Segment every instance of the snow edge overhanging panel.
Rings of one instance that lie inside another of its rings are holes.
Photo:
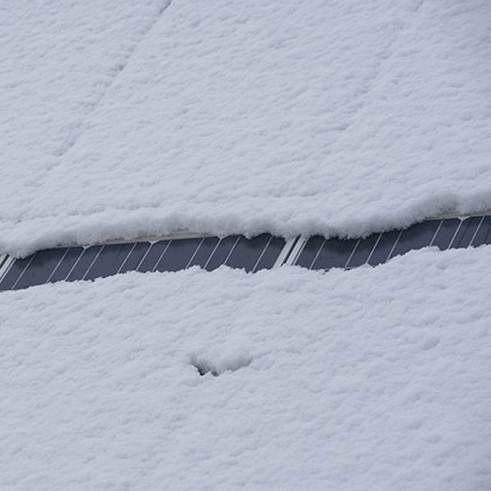
[[[396,230],[373,234],[363,238],[355,239],[325,238],[321,236],[304,237],[298,236],[287,241],[269,234],[262,234],[252,238],[237,235],[221,238],[192,236],[161,239],[162,240],[103,244],[84,247],[63,247],[39,251],[25,258],[17,259],[7,256],[0,256],[0,291],[22,289],[32,286],[60,281],[92,280],[130,271],[147,272],[179,271],[194,266],[199,266],[209,271],[223,265],[251,272],[280,267],[284,265],[297,265],[305,268],[326,271],[332,268],[350,269],[367,264],[373,266],[383,264],[394,257],[425,247],[434,246],[442,250],[491,244],[491,215],[460,218],[445,218],[421,222],[403,230]]]

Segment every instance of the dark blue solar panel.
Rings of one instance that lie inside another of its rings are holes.
[[[341,268],[345,267],[358,241],[354,239],[349,239],[345,240],[335,238],[337,239],[330,239],[325,241],[320,251],[312,265],[312,269],[321,269],[328,270],[332,268]]]
[[[204,267],[213,252],[219,243],[219,239],[215,237],[208,237],[201,240],[197,250],[193,256],[190,261],[189,266],[197,266]]]
[[[69,248],[65,253],[58,264],[54,269],[47,281],[50,282],[54,282],[58,281],[65,280],[72,269],[81,255],[83,253],[84,249],[80,247],[75,247],[73,248]]]
[[[309,238],[303,249],[299,255],[297,259],[295,264],[310,269],[315,259],[319,253],[322,246],[325,240],[323,236],[317,235]]]
[[[230,267],[243,269],[248,272],[253,271],[262,254],[268,245],[272,237],[268,234],[262,234],[252,239],[248,239],[244,237],[241,237],[231,253],[225,264]]]
[[[141,262],[137,267],[137,270],[141,272],[146,272],[153,271],[159,261],[165,253],[170,243],[170,240],[162,240],[152,244],[145,254]]]
[[[88,271],[84,279],[92,279],[110,276],[116,274],[123,264],[123,263],[128,257],[134,246],[133,244],[113,244],[104,246]]]
[[[262,234],[251,239],[240,236],[231,236],[221,239],[214,237],[186,239],[162,240],[154,243],[142,242],[89,247],[84,249],[80,247],[51,249],[40,251],[29,257],[13,261],[0,283],[0,290],[19,289],[43,283],[64,280],[70,281],[108,276],[127,271],[178,271],[197,264],[210,271],[224,264],[247,271],[255,271],[266,268],[272,268],[286,246],[285,240],[268,234]],[[375,265],[386,262],[391,257],[430,245],[436,246],[441,249],[458,248],[491,244],[491,216],[479,217],[470,217],[464,220],[456,219],[434,220],[421,223],[402,231],[392,231],[372,235],[364,239],[326,239],[320,236],[313,236],[307,240],[295,263],[306,268],[327,270],[336,267],[352,268],[365,264]],[[288,262],[288,254],[292,254],[302,238],[298,237],[288,244],[289,250],[281,263]]]
[[[27,288],[27,287],[46,283],[55,269],[62,259],[67,251],[67,248],[60,248],[56,249],[50,249],[37,252],[33,259],[20,277],[15,287],[17,289]]]
[[[126,259],[123,262],[119,270],[120,273],[124,273],[130,271],[135,271],[143,259],[150,246],[150,242],[140,242],[134,244]]]
[[[211,271],[217,268],[225,263],[231,253],[238,242],[240,238],[239,236],[229,236],[220,240],[205,266],[205,270]]]
[[[103,246],[92,246],[87,248],[86,248],[77,260],[72,269],[65,280],[70,281],[82,280],[97,257]]]
[[[491,244],[491,216],[486,216],[478,230],[476,235],[472,244],[474,246],[478,246],[486,244]]]
[[[438,230],[435,238],[433,241],[432,245],[437,247],[441,250],[446,250],[449,246],[462,220],[455,218],[442,220]]]
[[[20,276],[27,267],[33,258],[33,255],[25,258],[15,260],[6,274],[2,280],[0,284],[0,291],[5,290],[9,290],[13,289]]]
[[[349,261],[346,268],[352,268],[360,266],[366,263],[379,239],[380,234],[374,234],[359,241],[354,252]]]
[[[419,223],[410,227],[402,232],[390,257],[393,257],[405,254],[411,250],[416,250],[426,246],[429,246],[434,238],[439,226],[440,220],[432,220],[420,223]]]
[[[371,265],[375,266],[386,262],[390,254],[393,249],[395,243],[401,232],[396,230],[394,231],[384,232],[381,236],[372,253],[367,262]]]
[[[282,250],[285,246],[285,240],[281,238],[277,237],[273,237],[268,245],[260,257],[255,267],[254,271],[258,271],[264,269],[271,269],[274,265],[280,254]]]
[[[461,223],[450,246],[452,248],[464,248],[468,247],[473,239],[477,233],[479,224],[481,223],[481,217],[469,217],[461,222]]]
[[[186,268],[190,261],[194,253],[200,245],[201,239],[196,239],[181,239],[172,241],[157,265],[156,270],[161,272],[166,271],[178,271]]]

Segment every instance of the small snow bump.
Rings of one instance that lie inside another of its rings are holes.
[[[208,356],[203,356],[195,354],[191,355],[190,360],[191,365],[195,367],[199,374],[203,376],[209,373],[213,376],[216,377],[226,372],[233,372],[245,367],[249,366],[252,361],[252,357],[247,354],[234,353],[230,355],[214,357]]]
[[[439,343],[439,338],[435,336],[431,336],[424,339],[421,345],[421,348],[426,351],[435,348]]]

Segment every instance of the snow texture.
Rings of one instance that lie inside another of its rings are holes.
[[[360,490],[474,491],[491,489],[491,354],[489,294],[491,279],[485,272],[491,260],[490,246],[472,250],[439,252],[433,249],[412,253],[374,269],[366,267],[350,271],[333,270],[324,274],[291,267],[254,274],[223,268],[211,273],[196,269],[166,274],[132,273],[93,282],[62,283],[0,294],[1,393],[0,416],[0,488],[21,490],[138,489],[207,490]],[[197,363],[215,372],[199,376]]]
[[[175,0],[166,8],[167,2],[105,1],[73,4],[10,2],[0,27],[3,67],[0,77],[0,143],[3,153],[0,175],[0,251],[24,255],[40,247],[188,231],[222,234],[237,232],[252,234],[268,231],[288,236],[298,233],[353,236],[405,225],[436,214],[480,212],[491,208],[491,3],[487,0],[458,1],[378,0],[212,1]]]

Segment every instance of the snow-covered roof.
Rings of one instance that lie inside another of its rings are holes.
[[[330,272],[326,275],[292,267],[249,275],[224,268],[212,273],[198,270],[146,275],[131,273],[92,283],[64,283],[0,294],[0,315],[3,376],[0,410],[0,483],[8,489],[73,489],[272,490],[464,490],[489,488],[490,439],[489,384],[489,275],[483,273],[483,265],[491,262],[491,248],[441,253],[433,250],[409,254],[382,267]],[[220,374],[200,376],[196,366]]]
[[[41,248],[189,232],[214,235],[271,233],[308,242],[308,235],[356,237],[409,225],[428,217],[475,214],[491,209],[491,3],[486,0],[460,2],[412,0],[285,0],[281,1],[101,0],[95,2],[9,1],[0,6],[0,149],[0,252],[22,257]],[[278,490],[474,490],[490,488],[490,406],[489,245],[473,249],[415,251],[381,266],[323,273],[287,266],[252,274],[222,267],[212,273],[195,268],[173,273],[131,273],[88,282],[65,282],[0,293],[0,386],[0,488],[62,490],[71,489]],[[476,225],[470,242],[481,233]]]
[[[1,22],[2,72],[0,143],[2,150],[2,192],[0,196],[0,251],[21,254],[54,244],[173,233],[182,230],[219,234],[271,232],[286,236],[317,232],[327,235],[358,235],[406,225],[418,220],[448,212],[473,213],[491,208],[491,83],[490,4],[485,0],[449,4],[440,0],[302,1],[195,2],[191,0],[132,2],[107,0],[99,2],[40,2],[28,6],[14,1],[5,7]]]

